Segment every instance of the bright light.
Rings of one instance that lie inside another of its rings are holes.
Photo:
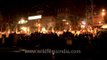
[[[22,19],[17,23],[20,24],[25,24],[29,21],[27,21],[23,19]]]
[[[41,19],[42,17],[42,15],[38,15],[36,16],[29,16],[28,19],[29,20]]]
[[[86,30],[81,31],[84,32],[86,32]]]
[[[54,27],[53,29],[52,27],[52,32],[55,33]]]
[[[30,32],[30,31],[29,27],[22,27],[20,28],[23,33],[29,34]]]
[[[105,12],[102,12],[102,16],[105,16]]]
[[[27,27],[21,27],[22,30],[25,31],[27,30]]]
[[[107,24],[106,24],[101,27],[102,28],[107,29]]]
[[[70,31],[74,34],[75,34],[75,31]]]
[[[16,32],[16,34],[21,34],[21,32]]]
[[[105,12],[105,9],[102,9],[102,12]]]
[[[80,33],[80,31],[76,31],[76,34],[79,35]]]
[[[82,21],[82,24],[86,25],[86,22],[84,21]]]
[[[101,11],[102,16],[105,16],[106,12],[105,14],[105,9],[102,9],[102,13]]]
[[[93,30],[89,31],[92,33],[93,33]]]
[[[66,32],[68,31],[64,29],[63,31]]]
[[[41,24],[38,24],[38,27],[41,27]]]
[[[41,31],[43,33],[47,33],[47,31],[45,27],[43,27]]]
[[[97,23],[101,24],[103,22],[100,21]]]
[[[67,25],[70,23],[66,22],[66,26]]]
[[[85,28],[85,25],[81,25],[81,28]]]
[[[67,20],[65,19],[61,20],[64,22]]]
[[[62,32],[64,31],[58,31],[56,32],[58,36],[64,33]]]
[[[2,35],[6,34],[6,32],[2,32]]]

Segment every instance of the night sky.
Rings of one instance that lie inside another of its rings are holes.
[[[10,0],[2,0],[4,1],[0,0],[0,9],[1,13],[4,17],[7,16],[16,16],[17,14],[21,15],[22,14],[23,15],[28,12],[35,12],[37,10],[48,9],[48,11],[50,11],[57,8],[70,8],[74,13],[75,14],[80,15],[78,16],[82,15],[83,15],[83,14],[86,9],[86,5],[90,5],[90,0],[12,0],[14,1]],[[107,4],[106,0],[94,0],[94,2],[95,8],[93,9],[98,9],[105,8],[106,9],[107,8]]]

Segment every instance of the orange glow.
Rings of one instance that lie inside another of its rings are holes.
[[[65,19],[61,20],[64,22],[67,20]]]
[[[70,23],[66,22],[66,26],[67,25]]]
[[[64,29],[63,31],[66,32],[68,31]]]
[[[89,31],[92,33],[93,33],[93,30]]]
[[[102,16],[105,16],[105,12],[102,12]]]
[[[101,28],[106,29],[107,29],[107,24],[106,24],[101,27]]]
[[[56,32],[58,36],[64,33],[62,32],[64,31],[58,31]]]
[[[102,12],[105,12],[105,9],[102,9]]]
[[[74,34],[75,34],[75,31],[70,31]]]
[[[52,27],[52,32],[55,33],[55,31]]]
[[[80,31],[77,31],[76,34],[79,35],[80,33]]]
[[[0,31],[0,38],[2,38],[2,33]]]
[[[100,24],[103,22],[99,21],[99,25]]]
[[[30,31],[29,27],[22,27],[20,28],[22,33],[29,34],[30,32]]]
[[[47,33],[48,32],[44,26],[41,31],[41,33]]]
[[[41,24],[38,24],[38,27],[41,27]]]
[[[81,25],[81,28],[85,28],[85,25]]]
[[[29,21],[27,21],[22,18],[18,23],[19,24],[24,24],[28,22]]]

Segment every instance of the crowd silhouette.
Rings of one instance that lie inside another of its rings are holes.
[[[58,49],[62,48],[75,49],[85,49],[98,48],[96,47],[101,48],[102,46],[106,46],[106,44],[107,32],[101,32],[95,35],[97,36],[93,37],[93,34],[89,33],[85,33],[77,35],[71,34],[73,33],[66,31],[68,32],[65,32],[62,34],[58,36],[56,33],[52,33],[46,34],[40,33],[38,32],[32,33],[29,35],[21,34],[11,33],[7,39],[6,35],[2,35],[2,38],[0,38],[0,47],[15,47],[30,48],[35,48],[33,47],[38,48],[50,48],[55,49],[60,48]]]
[[[98,32],[94,38],[93,35],[94,34],[89,33],[85,33],[77,35],[71,34],[73,33],[66,31],[68,32],[65,32],[62,34],[58,36],[56,33],[52,33],[46,34],[40,33],[38,32],[32,33],[29,35],[21,34],[11,33],[7,39],[6,36],[7,35],[2,35],[2,38],[0,38],[0,45],[1,49],[3,47],[21,48],[28,49],[64,49],[77,50],[81,50],[83,55],[87,55],[96,56],[101,54],[103,54],[101,53],[106,51],[107,41],[107,33],[106,31]]]

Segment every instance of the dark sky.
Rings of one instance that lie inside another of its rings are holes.
[[[25,13],[29,11],[30,12],[40,9],[52,8],[54,9],[57,8],[61,8],[66,7],[71,8],[72,11],[78,15],[80,15],[84,13],[86,6],[86,5],[90,5],[90,0],[0,0],[0,10],[2,13],[2,15],[6,16],[10,15],[14,15],[20,13],[18,14],[23,13]],[[107,4],[106,0],[93,0],[95,7],[95,9],[99,9],[104,8],[106,9],[107,8]],[[50,10],[51,11],[53,9]]]
[[[20,10],[23,9],[21,10],[26,9],[30,9],[36,6],[39,6],[37,7],[42,6],[48,4],[49,5],[54,5],[56,8],[56,5],[62,7],[72,7],[73,6],[78,7],[82,7],[84,9],[83,5],[84,7],[87,3],[89,5],[90,4],[90,0],[2,0],[4,1],[0,0],[0,9],[5,11],[9,10],[8,11]],[[107,3],[106,0],[93,0],[95,5],[97,6],[95,7],[106,7]],[[53,7],[54,6],[52,6],[52,7]],[[78,9],[78,8],[77,7],[77,9]]]

